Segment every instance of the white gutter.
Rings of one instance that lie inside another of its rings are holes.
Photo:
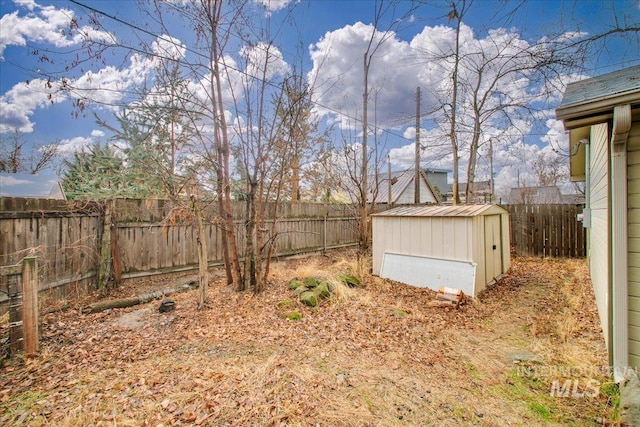
[[[615,106],[613,116],[613,126],[611,138],[611,205],[611,281],[612,309],[612,344],[614,380],[617,382],[623,380],[628,364],[628,256],[627,187],[627,139],[631,124],[631,108],[630,104]]]

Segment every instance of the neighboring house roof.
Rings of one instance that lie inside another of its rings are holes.
[[[553,204],[562,203],[563,199],[560,190],[557,186],[530,186],[524,187],[511,188],[510,193],[508,198],[511,203],[520,203],[524,202],[532,204]]]
[[[486,194],[490,193],[491,189],[491,184],[489,180],[485,181],[475,181],[473,185],[473,190],[475,194],[482,194],[486,193]],[[459,193],[463,193],[466,192],[467,186],[467,182],[459,183],[458,190]]]
[[[46,199],[66,199],[60,182],[56,176],[43,174],[26,174],[0,173],[0,197],[7,197],[41,198]]]
[[[623,103],[637,101],[640,91],[640,65],[572,83],[567,86],[562,101],[556,110],[556,119],[564,121],[567,129],[578,126],[584,126],[584,124],[577,123],[572,126],[571,119],[581,119],[587,116],[602,114],[611,114],[612,108]]]
[[[583,194],[563,194],[562,197],[562,203],[565,204],[574,204],[576,205],[585,203],[585,195]]]
[[[410,191],[413,196],[415,172],[412,168],[408,170],[392,172],[390,177],[386,174],[379,174],[376,199],[376,203],[388,203],[389,197],[389,180],[391,180],[391,199],[392,203],[398,203],[402,202],[402,198]],[[429,181],[424,171],[420,171],[420,175],[424,184],[421,188],[426,188],[430,194],[421,194],[421,200],[425,203],[440,203],[439,196]],[[372,189],[368,193],[368,201],[371,202],[373,198]],[[367,181],[375,184],[375,176],[370,176]],[[414,203],[412,198],[411,203]]]

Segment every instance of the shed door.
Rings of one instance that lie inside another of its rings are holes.
[[[488,283],[498,276],[502,273],[502,253],[500,227],[500,215],[489,215],[485,217],[485,265],[486,279],[485,283]]]

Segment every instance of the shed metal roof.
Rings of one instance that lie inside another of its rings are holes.
[[[508,213],[507,210],[497,205],[485,204],[481,205],[466,205],[444,206],[404,206],[374,214],[371,216],[382,217],[471,217],[485,215]]]

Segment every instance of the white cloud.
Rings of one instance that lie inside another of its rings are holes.
[[[107,66],[95,72],[90,70],[76,79],[50,80],[35,79],[27,83],[21,82],[15,85],[0,97],[0,133],[17,130],[28,133],[33,131],[33,124],[30,118],[38,108],[43,108],[72,99],[82,99],[88,104],[93,104],[105,105],[111,108],[118,108],[117,103],[125,97],[128,90],[135,86],[142,84],[153,69],[154,64],[152,59],[143,58],[139,55],[135,54],[130,57],[129,67],[121,69],[111,66]]]
[[[59,102],[65,98],[55,95],[55,90],[45,80],[38,79],[28,82],[21,82],[15,85],[8,91],[4,95],[0,96],[0,133],[15,131],[15,130],[28,133],[33,131],[33,124],[29,118],[33,113],[36,108],[45,108],[51,104]]]
[[[314,66],[307,77],[314,83],[314,94],[319,104],[317,108],[321,114],[332,114],[342,128],[357,129],[361,126],[359,122],[362,114],[363,72],[363,56],[375,27],[359,22],[325,34],[317,43],[310,46],[310,53]],[[368,78],[370,95],[369,102],[370,118],[377,109],[379,125],[383,127],[400,127],[407,124],[406,120],[411,111],[415,111],[414,96],[418,81],[417,76],[421,67],[416,61],[408,43],[397,38],[394,33],[386,34],[375,30],[373,47],[384,37],[389,37],[377,50],[371,64]]]
[[[34,0],[14,0],[15,4],[21,7],[27,8],[29,10],[33,10],[37,5]]]
[[[24,179],[17,178],[9,174],[5,174],[7,175],[2,176],[2,184],[8,186],[13,186],[27,184],[31,184],[32,182],[28,180]]]
[[[95,129],[91,132],[91,136],[95,138],[99,138],[105,136],[105,134],[102,130],[96,129]]]
[[[483,38],[477,38],[471,27],[462,24],[460,34],[461,58],[459,76],[463,83],[458,94],[459,103],[457,132],[461,159],[459,169],[461,182],[465,180],[469,145],[472,137],[473,111],[471,107],[475,88],[479,90],[477,100],[483,102],[482,131],[475,179],[487,179],[491,176],[489,156],[489,139],[493,144],[493,171],[500,171],[501,182],[506,188],[517,185],[519,175],[521,183],[535,184],[536,178],[527,164],[540,150],[539,144],[559,142],[559,125],[548,124],[550,131],[543,139],[529,136],[525,145],[521,140],[533,131],[536,120],[546,120],[554,112],[547,110],[534,116],[519,105],[535,103],[540,107],[548,108],[549,92],[554,100],[561,96],[564,81],[553,82],[551,87],[541,87],[534,73],[528,69],[531,56],[526,51],[532,47],[513,30],[501,29],[490,30]],[[373,122],[373,111],[377,112],[379,126],[386,128],[398,127],[405,130],[405,138],[412,139],[415,133],[411,125],[414,120],[416,86],[420,86],[422,94],[421,110],[425,116],[421,133],[422,145],[426,147],[421,156],[422,165],[451,170],[453,165],[449,137],[449,122],[444,118],[442,107],[451,99],[453,62],[450,57],[455,47],[455,34],[452,28],[445,26],[426,27],[407,43],[392,34],[376,52],[370,71],[369,80],[370,89],[369,122]],[[315,95],[320,105],[318,112],[337,122],[341,128],[359,129],[362,113],[363,55],[373,30],[373,26],[357,23],[328,33],[309,49],[314,66],[308,77],[316,80]],[[414,163],[414,143],[389,150],[393,168],[411,168]],[[376,32],[376,41],[383,35]]]
[[[278,10],[286,8],[290,3],[300,0],[254,0],[255,2],[260,4],[264,6],[269,12],[274,12]]]
[[[153,42],[151,47],[154,54],[164,58],[172,59],[176,60],[184,58],[186,53],[186,46],[179,39],[172,37],[168,35],[162,35]]]
[[[80,151],[94,143],[93,138],[89,137],[77,137],[70,139],[65,139],[61,140],[58,144],[58,153],[64,157],[68,157],[74,153]]]
[[[18,11],[4,15],[0,20],[0,60],[2,60],[4,51],[9,45],[24,46],[29,42],[44,43],[53,45],[57,47],[66,47],[79,44],[88,39],[102,41],[107,43],[115,40],[114,35],[104,32],[95,30],[87,26],[73,28],[74,11],[67,9],[59,9],[54,6],[41,6],[33,1],[24,0],[13,2],[17,5],[28,10],[27,16],[21,16]]]
[[[250,47],[244,47],[240,50],[240,54],[247,61],[245,71],[245,76],[268,80],[277,75],[283,75],[289,71],[289,66],[284,60],[281,52],[275,46],[262,43],[258,43],[254,46]],[[250,80],[248,84],[253,84]]]

